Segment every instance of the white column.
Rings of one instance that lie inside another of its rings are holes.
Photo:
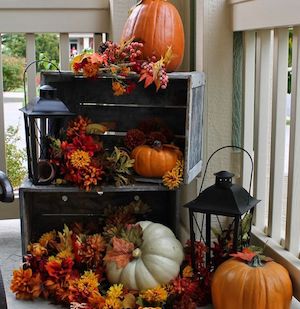
[[[132,7],[138,2],[134,0],[111,0],[109,1],[110,5],[111,29],[109,40],[117,42],[119,42],[121,38],[123,27],[129,15],[129,12]]]
[[[34,99],[36,96],[36,66],[37,65],[33,64],[28,68],[27,73],[27,90],[28,88],[27,95],[27,99],[28,97],[27,103]],[[35,34],[31,33],[27,33],[26,36],[26,65],[29,65],[32,61],[36,60],[35,51]]]
[[[3,88],[3,76],[2,57],[2,51],[1,47],[2,45],[1,38],[1,33],[0,35],[0,159],[0,169],[4,172],[6,172],[6,168],[5,151],[5,135],[4,116],[4,107]]]
[[[69,38],[69,34],[67,33],[60,33],[59,53],[60,61],[60,69],[63,70],[70,70],[69,62],[70,60],[70,55]]]

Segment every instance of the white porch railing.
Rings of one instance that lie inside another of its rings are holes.
[[[35,33],[57,33],[59,37],[59,64],[61,70],[69,70],[69,57],[70,53],[69,42],[69,34],[74,33],[90,33],[94,34],[94,49],[97,49],[102,39],[102,33],[108,33],[109,39],[115,40],[119,40],[123,25],[127,18],[129,9],[136,3],[136,0],[82,0],[62,1],[54,0],[50,1],[42,0],[0,0],[0,33],[24,33],[26,38],[26,62],[27,64],[35,60]],[[0,170],[6,171],[5,152],[5,120],[3,90],[2,56],[1,45],[1,35],[0,38]],[[28,99],[30,100],[36,96],[36,71],[35,66],[31,66],[28,71],[27,75]],[[18,199],[12,206],[0,205],[0,219],[18,217]]]
[[[253,232],[255,241],[261,245],[266,245],[266,250],[289,269],[293,281],[294,295],[300,300],[300,262],[299,258],[300,248],[300,25],[300,18],[299,14],[300,2],[296,0],[283,1],[271,0],[261,1],[257,0],[231,1],[233,10],[233,27],[235,31],[244,31],[244,90],[244,122],[243,145],[249,151],[253,151],[255,162],[254,194],[257,198],[262,200],[257,207]],[[292,32],[292,66],[291,107],[287,106],[288,62],[289,43],[289,32]],[[249,170],[245,160],[243,177],[247,185]],[[287,124],[286,110],[290,108],[290,125]],[[284,168],[288,163],[288,170]]]

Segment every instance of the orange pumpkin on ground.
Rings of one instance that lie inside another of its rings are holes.
[[[165,0],[142,0],[132,11],[125,24],[122,35],[122,40],[129,40],[132,38],[144,42],[143,55],[147,58],[155,55],[158,61],[163,56],[164,56],[168,48],[172,47],[172,59],[166,68],[168,73],[174,71],[181,65],[184,54],[184,30],[181,18],[177,10],[174,5]]]
[[[258,256],[246,263],[241,260],[234,258],[224,262],[217,269],[213,277],[212,284],[212,298],[214,309],[289,309],[291,304],[292,292],[292,284],[287,270],[279,264],[273,261],[268,262],[263,264],[257,261]]]
[[[133,169],[134,168],[135,172],[141,176],[148,177],[162,177],[166,172],[171,170],[175,166],[178,159],[181,159],[182,155],[178,147],[171,145],[161,145],[160,144],[153,146],[145,145],[141,145],[134,148],[130,156],[135,160]]]

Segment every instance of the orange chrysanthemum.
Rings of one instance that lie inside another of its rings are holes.
[[[83,67],[83,72],[84,76],[91,78],[93,78],[97,76],[99,68],[99,64],[90,62],[87,62]]]
[[[21,269],[13,271],[13,277],[10,288],[11,288],[12,292],[16,293],[16,298],[19,299],[28,300],[32,300],[39,297],[41,293],[41,285],[42,283],[40,273],[37,273],[33,274],[32,270],[33,269],[29,268],[25,270]]]
[[[72,139],[79,136],[83,134],[85,134],[87,125],[90,123],[90,120],[87,118],[80,115],[69,123],[68,128],[66,133],[68,138]]]
[[[188,265],[183,269],[183,273],[182,274],[184,278],[189,278],[193,277],[194,274],[193,271],[192,267],[189,265]]]
[[[145,300],[150,303],[153,302],[157,303],[161,303],[167,300],[168,294],[165,288],[161,287],[157,287],[157,288],[150,289],[142,291],[141,290],[140,296]]]
[[[114,93],[115,96],[120,96],[124,94],[125,92],[126,94],[126,88],[119,82],[113,82],[112,85],[112,89]]]
[[[69,300],[71,302],[76,302],[83,303],[87,301],[89,297],[93,296],[95,294],[94,293],[98,292],[98,286],[99,284],[97,275],[91,271],[85,271],[84,275],[83,275],[78,279],[73,280],[70,284],[69,291],[70,289]]]
[[[48,254],[48,250],[39,243],[30,243],[27,247],[27,251],[35,257],[40,257]]]
[[[102,254],[105,250],[106,249],[106,245],[105,241],[101,235],[99,234],[96,234],[92,235],[79,237],[79,235],[76,243],[77,252],[76,253],[76,260],[80,262],[81,263],[85,263],[89,266],[91,267],[95,267],[99,266],[102,260]]]
[[[89,166],[91,162],[91,158],[88,152],[81,150],[75,150],[70,156],[71,165],[75,168],[80,169],[84,168]]]
[[[73,260],[69,257],[62,260],[60,258],[54,257],[50,257],[48,261],[45,266],[46,271],[48,272],[49,276],[53,277],[57,279],[62,279],[60,278],[64,277],[72,272],[72,268],[74,264]]]
[[[93,293],[92,294],[88,299],[88,303],[92,308],[97,309],[102,309],[104,307],[105,303],[105,298],[97,291]]]

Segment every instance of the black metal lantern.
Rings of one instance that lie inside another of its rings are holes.
[[[24,72],[23,83],[24,81],[24,93],[25,107],[21,109],[24,115],[26,140],[28,167],[28,172],[29,178],[35,185],[42,184],[49,184],[53,179],[55,175],[55,171],[53,165],[48,160],[48,145],[47,138],[50,136],[57,136],[60,127],[66,117],[74,116],[75,114],[71,112],[63,102],[57,98],[56,89],[49,85],[44,85],[40,87],[40,96],[31,101],[27,105],[25,82],[25,75],[29,67],[33,64],[41,61],[45,61],[55,65],[49,61],[45,60],[38,60],[30,63],[26,68]]]
[[[208,267],[211,263],[212,239],[212,216],[216,216],[215,222],[219,223],[220,232],[225,231],[218,216],[222,216],[231,223],[226,222],[227,226],[227,237],[229,237],[231,242],[230,252],[235,252],[241,248],[242,240],[241,225],[241,221],[245,214],[249,213],[250,220],[248,233],[250,233],[252,214],[256,205],[260,201],[250,195],[253,170],[253,161],[249,153],[243,148],[236,146],[224,146],[215,151],[210,157],[207,162],[203,177],[199,195],[196,199],[183,206],[189,209],[190,234],[191,244],[191,256],[193,268],[195,266],[195,244],[196,238],[195,228],[199,230],[200,238],[205,244],[207,248],[206,257],[206,264]],[[215,174],[215,184],[202,191],[203,184],[209,162],[215,153],[225,148],[237,148],[242,150],[248,154],[252,164],[252,168],[250,180],[249,191],[237,184],[232,183],[233,174],[226,171],[221,171]],[[199,224],[194,213],[199,213],[203,214],[201,223]],[[205,235],[204,232],[204,224],[205,226]]]

